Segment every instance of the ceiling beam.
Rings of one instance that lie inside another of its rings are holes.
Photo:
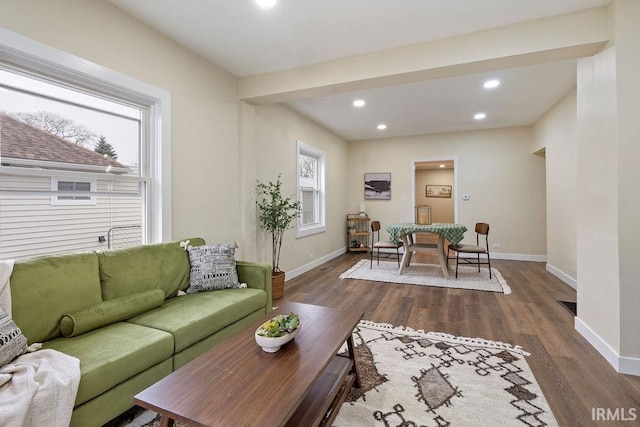
[[[578,13],[569,14],[491,29],[456,37],[418,44],[317,64],[276,72],[241,78],[239,82],[239,98],[255,104],[265,104],[283,102],[305,98],[453,76],[557,61],[593,55],[608,42],[610,34],[608,8],[600,8]]]

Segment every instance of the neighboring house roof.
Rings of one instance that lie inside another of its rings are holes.
[[[15,119],[5,114],[0,114],[0,159],[21,159],[35,161],[58,162],[62,163],[120,168],[127,168],[127,166],[93,151]]]

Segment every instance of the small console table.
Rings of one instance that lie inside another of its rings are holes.
[[[360,214],[347,214],[347,235],[348,243],[347,247],[348,252],[368,252],[370,249],[370,242],[369,240],[371,236],[370,219],[365,213],[362,217]]]

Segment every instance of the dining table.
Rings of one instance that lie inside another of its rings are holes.
[[[458,244],[462,240],[467,229],[464,225],[452,223],[439,223],[425,224],[403,223],[392,223],[387,225],[387,230],[390,239],[396,243],[402,241],[404,250],[402,260],[398,272],[399,275],[403,274],[404,268],[409,267],[413,253],[417,252],[436,251],[443,275],[448,280],[449,275],[447,255],[445,245],[445,240],[454,245]],[[430,233],[439,235],[437,244],[421,243],[414,241],[413,235],[420,233]]]

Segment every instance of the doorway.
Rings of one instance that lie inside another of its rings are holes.
[[[413,212],[412,218],[413,222],[417,222],[417,218],[415,218],[416,207],[425,205],[430,207],[432,223],[458,223],[457,197],[456,195],[457,183],[456,158],[450,158],[448,159],[436,159],[414,160],[412,162],[413,173],[412,174],[412,184],[414,197]],[[431,243],[427,241],[420,243]]]

